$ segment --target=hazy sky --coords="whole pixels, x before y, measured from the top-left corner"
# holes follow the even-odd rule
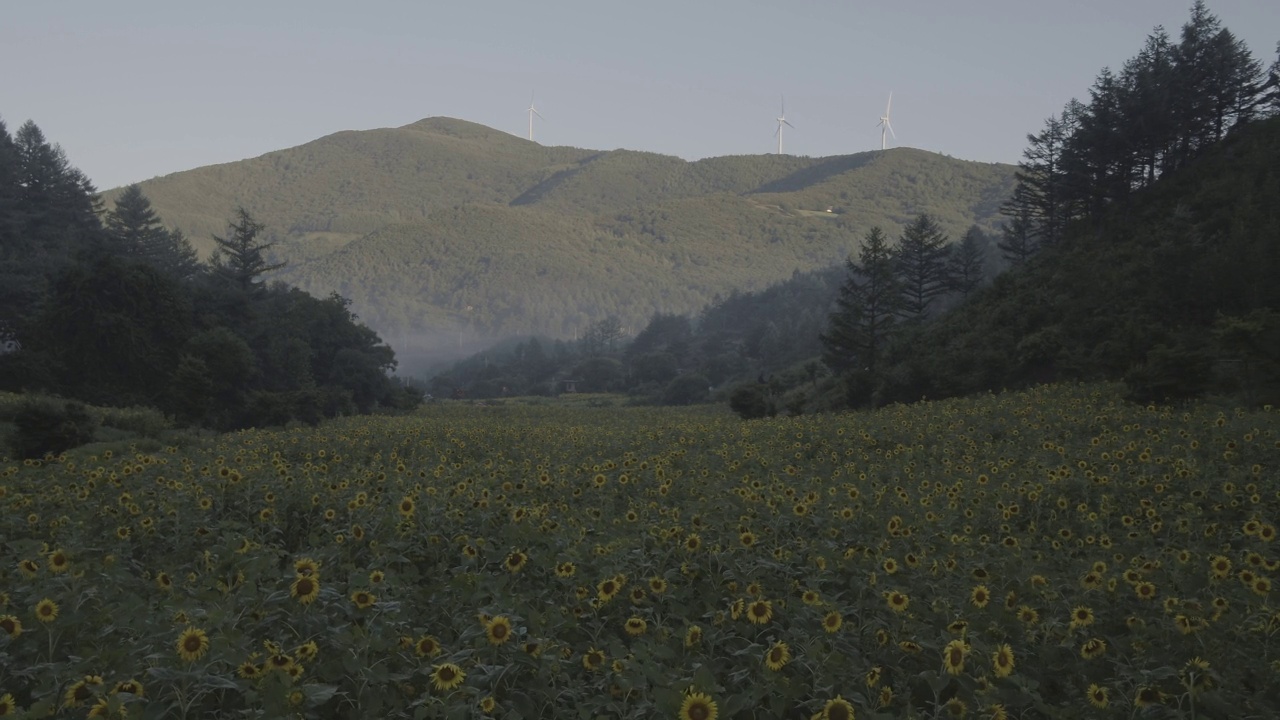
[[[7,2],[0,13],[0,115],[11,131],[32,118],[101,189],[208,164],[231,161],[299,144],[340,130],[398,126],[439,115],[468,119],[524,137],[531,91],[545,120],[536,122],[535,139],[541,143],[603,149],[625,148],[694,157],[772,152],[781,95],[786,96],[785,152],[819,157],[879,148],[878,120],[893,91],[892,123],[899,143],[973,160],[1015,162],[1031,133],[1073,96],[1084,97],[1098,71],[1134,56],[1155,24],[1163,24],[1175,38],[1188,15],[1191,0],[773,0],[486,1],[416,2],[101,2]],[[1269,66],[1280,38],[1280,0],[1210,0],[1209,8]]]

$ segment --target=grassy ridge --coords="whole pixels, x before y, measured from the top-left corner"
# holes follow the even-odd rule
[[[354,299],[356,311],[386,338],[540,332],[563,336],[611,313],[635,327],[655,311],[696,311],[718,294],[762,287],[792,274],[842,261],[870,226],[877,223],[893,234],[917,212],[931,212],[954,238],[974,223],[993,230],[998,206],[1012,188],[1012,166],[966,162],[907,148],[826,158],[763,155],[714,158],[693,162],[651,153],[546,147],[473,123],[433,117],[401,128],[340,133],[245,161],[196,169],[146,181],[142,188],[165,221],[185,231],[204,254],[237,204],[247,207],[276,239],[278,257],[291,263],[280,278],[320,294],[337,291]]]

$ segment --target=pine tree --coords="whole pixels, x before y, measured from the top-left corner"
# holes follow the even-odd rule
[[[836,309],[829,317],[827,331],[819,337],[824,347],[823,362],[836,373],[845,373],[856,370],[874,373],[878,357],[894,331],[901,302],[901,291],[894,269],[893,254],[880,227],[873,227],[866,236],[856,264],[851,258],[846,260],[847,276],[836,301]]]
[[[951,282],[951,289],[966,298],[982,283],[985,273],[985,255],[989,241],[986,234],[975,225],[969,228],[959,243],[950,246],[948,265],[948,272]]]
[[[173,277],[185,279],[194,275],[198,268],[198,262],[194,248],[179,230],[170,231],[163,227],[161,220],[137,184],[128,187],[117,200],[114,209],[107,214],[106,221],[108,233],[117,253],[125,257],[147,263]]]
[[[934,299],[948,292],[949,284],[947,269],[947,238],[932,218],[926,214],[921,214],[905,228],[894,251],[894,265],[902,293],[901,315],[905,320],[916,321],[927,318]]]
[[[1001,239],[997,242],[997,246],[1005,260],[1014,268],[1024,265],[1039,248],[1032,221],[1028,212],[1023,211],[1013,217],[1002,226],[1001,233]]]
[[[218,246],[211,260],[214,273],[243,289],[252,289],[261,275],[284,267],[285,263],[269,264],[262,253],[275,244],[260,242],[258,236],[265,227],[254,220],[242,206],[237,211],[237,220],[230,223],[228,237],[224,239],[215,235],[214,239]]]

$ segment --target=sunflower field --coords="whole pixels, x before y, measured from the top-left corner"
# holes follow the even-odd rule
[[[1280,562],[1274,543],[1280,510],[1280,428],[1275,411],[1127,405],[1111,385],[1076,385],[846,414],[743,421],[716,410],[435,404],[408,418],[348,418],[313,428],[248,431],[154,451],[85,448],[42,461],[0,463],[0,716],[113,718],[760,718],[1259,718],[1280,716],[1280,609],[1270,604]]]

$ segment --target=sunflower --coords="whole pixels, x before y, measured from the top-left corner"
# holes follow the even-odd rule
[[[962,640],[957,639],[949,642],[945,647],[943,651],[943,662],[945,670],[948,674],[957,675],[963,671],[965,658],[969,651],[969,646]]]
[[[183,661],[194,662],[204,655],[209,647],[209,640],[207,634],[202,630],[193,626],[188,626],[180,635],[176,643],[176,648],[179,656]]]
[[[1039,614],[1037,610],[1026,605],[1022,605],[1018,610],[1018,616],[1019,620],[1028,625],[1036,624],[1039,620]]]
[[[492,696],[486,696],[479,701],[479,707],[481,711],[487,714],[492,713],[496,707],[496,699]]]
[[[412,517],[415,511],[415,500],[410,496],[405,496],[400,502],[398,506],[398,511],[400,515],[407,518]]]
[[[48,558],[49,562],[49,569],[51,572],[58,573],[64,572],[69,569],[69,558],[63,550],[59,549],[49,554]]]
[[[715,720],[718,716],[718,708],[716,703],[709,695],[694,692],[686,695],[679,711],[679,720]]]
[[[369,582],[374,585],[382,584],[385,580],[385,573],[381,570],[372,570],[369,575]]]
[[[817,591],[811,590],[807,590],[802,593],[801,599],[806,605],[815,606],[819,605],[823,602],[820,595]]]
[[[958,718],[964,718],[967,712],[967,707],[963,700],[957,697],[953,697],[944,704],[943,708],[947,713],[949,717]]]
[[[1009,676],[1013,672],[1015,665],[1015,657],[1012,648],[1007,644],[1000,644],[992,657],[994,675],[1001,678]]]
[[[879,684],[882,674],[882,668],[879,666],[873,666],[866,674],[865,679],[865,683],[868,688],[874,688]]]
[[[610,578],[600,582],[597,586],[599,600],[603,603],[608,602],[618,595],[621,590],[621,585],[616,578]]]
[[[0,716],[6,716],[16,714],[17,710],[16,702],[12,694],[6,693],[0,696]]]
[[[588,670],[594,670],[600,668],[604,663],[607,658],[605,652],[590,647],[587,652],[583,654],[582,665]]]
[[[761,599],[754,601],[747,606],[746,613],[748,619],[751,623],[759,625],[766,624],[772,619],[773,613],[772,605],[771,601]]]
[[[302,604],[307,605],[313,602],[318,596],[320,590],[318,577],[309,575],[299,575],[291,585],[290,594]]]
[[[308,641],[294,650],[294,656],[300,661],[305,662],[309,662],[318,656],[318,644],[314,641]]]
[[[528,561],[528,556],[523,552],[519,550],[515,550],[508,555],[505,560],[504,565],[509,572],[514,573],[518,572],[525,567]]]
[[[837,697],[826,702],[821,713],[822,720],[853,720],[855,716],[853,706],[839,695]]]
[[[21,635],[23,629],[21,623],[17,617],[12,615],[0,616],[0,631],[4,632],[11,638],[16,638]]]
[[[1135,707],[1142,708],[1160,704],[1163,702],[1163,695],[1158,689],[1148,686],[1143,686],[1137,691],[1134,702]]]
[[[28,559],[26,560],[22,560],[19,564],[19,570],[28,579],[35,577],[39,569],[39,564],[33,560]]]
[[[1073,629],[1085,627],[1090,625],[1094,622],[1095,618],[1093,611],[1086,606],[1078,606],[1073,609],[1069,628]]]
[[[495,616],[488,621],[485,625],[486,635],[490,644],[497,646],[505,643],[510,639],[512,631],[512,625],[509,619],[505,616]]]
[[[425,635],[417,640],[414,646],[416,654],[420,657],[434,657],[442,652],[442,648],[437,638],[431,635]]]
[[[431,684],[436,690],[444,692],[459,687],[465,679],[465,673],[458,665],[451,663],[445,663],[433,666],[431,676]]]
[[[647,629],[647,622],[642,618],[633,616],[625,622],[625,630],[628,635],[635,637],[643,635]]]
[[[666,592],[668,588],[668,583],[664,578],[658,577],[654,577],[649,580],[649,587],[651,592],[656,595],[660,595]]]
[[[896,612],[904,612],[907,608],[909,604],[909,597],[904,593],[897,591],[886,593],[886,598],[890,609]]]
[[[131,679],[127,681],[118,682],[111,693],[126,693],[134,696],[140,698],[145,696],[144,687],[137,681]]]
[[[40,622],[49,623],[53,621],[57,618],[59,611],[58,605],[52,600],[45,598],[38,602],[35,608],[35,615]]]
[[[986,607],[990,600],[990,593],[988,589],[985,585],[977,585],[972,590],[970,596],[971,603],[976,607],[980,609]]]
[[[1100,638],[1092,638],[1084,643],[1081,647],[1080,653],[1083,658],[1087,660],[1095,659],[1105,654],[1107,647],[1106,641]]]
[[[1152,600],[1156,595],[1157,588],[1153,582],[1142,581],[1134,585],[1134,591],[1138,598],[1144,600]]]
[[[69,686],[64,695],[64,707],[78,707],[94,696],[93,688],[101,686],[104,682],[101,676],[89,675]]]
[[[294,562],[294,566],[296,575],[306,577],[318,577],[320,565],[317,561],[307,557],[303,557]]]
[[[264,671],[263,666],[255,662],[253,657],[241,663],[237,668],[237,675],[242,678],[251,680],[256,679],[262,676]]]
[[[701,546],[701,537],[695,533],[687,536],[684,541],[684,547],[687,552],[696,552]]]
[[[684,641],[685,647],[692,647],[700,642],[702,637],[703,632],[701,627],[697,625],[691,625],[686,631]]]
[[[1103,686],[1096,684],[1090,684],[1087,690],[1086,694],[1090,704],[1097,708],[1102,709],[1106,708],[1109,704],[1109,689]]]
[[[358,609],[366,609],[373,606],[377,600],[376,596],[364,590],[352,592],[351,599]]]
[[[840,630],[843,624],[842,616],[838,611],[832,610],[823,617],[822,624],[824,631],[828,633],[834,633]]]
[[[555,573],[558,577],[565,578],[573,577],[576,572],[576,566],[574,563],[566,561],[558,564],[555,569]]]
[[[773,644],[767,652],[765,656],[765,664],[768,669],[773,671],[777,671],[787,664],[791,658],[791,653],[788,644],[783,641],[778,641]]]
[[[731,619],[736,620],[740,618],[745,609],[745,600],[740,598],[731,603],[729,611]]]
[[[1224,579],[1230,575],[1232,567],[1232,563],[1229,558],[1222,556],[1215,556],[1211,561],[1210,567],[1212,576],[1216,579]]]
[[[1198,657],[1194,658],[1187,662],[1181,677],[1183,684],[1195,694],[1212,689],[1214,682],[1210,672],[1210,663]]]

